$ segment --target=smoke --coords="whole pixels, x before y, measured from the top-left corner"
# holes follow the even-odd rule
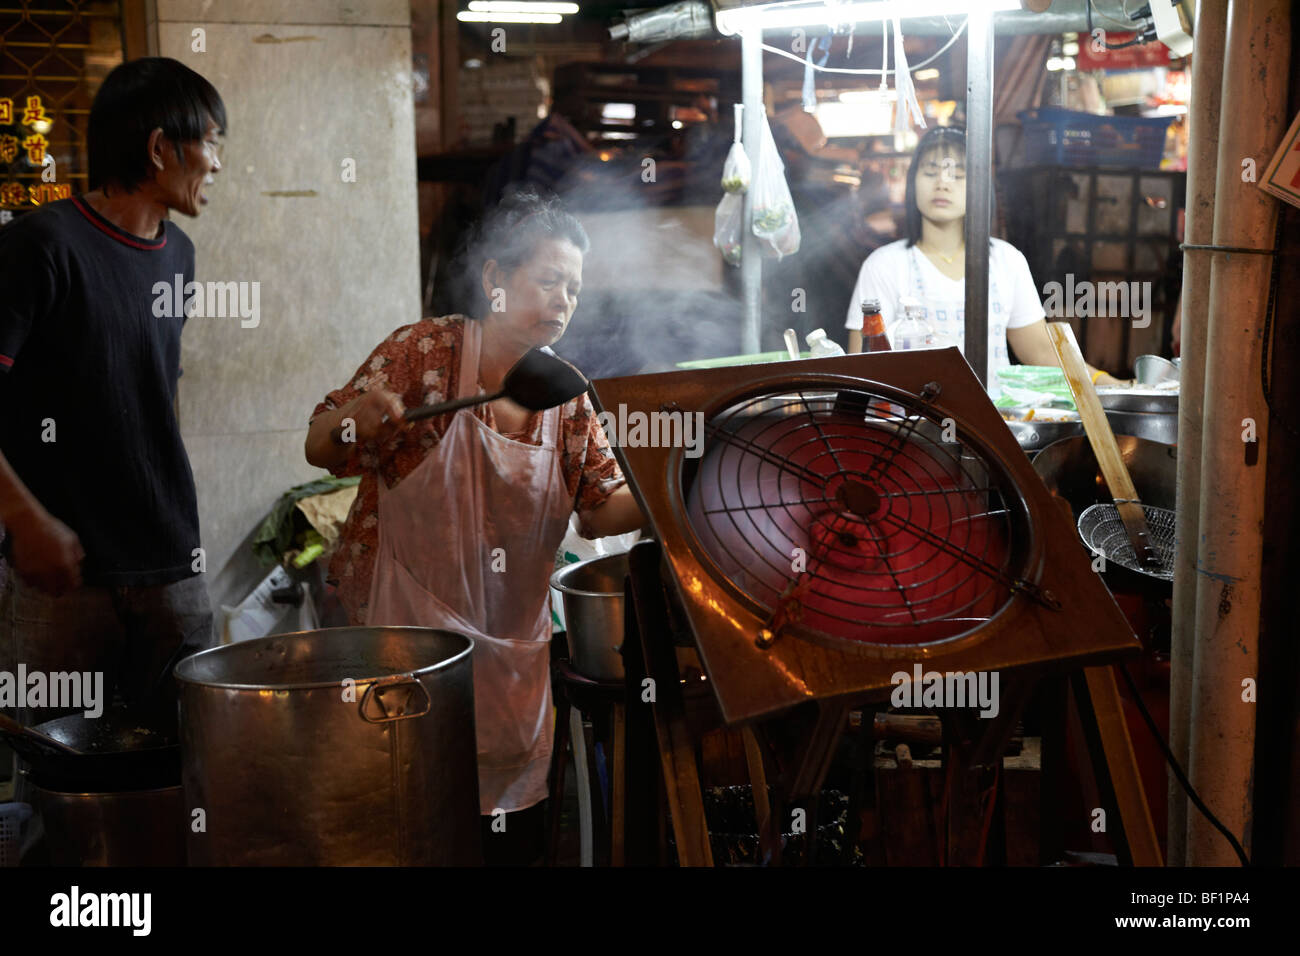
[[[652,149],[604,154],[579,148],[556,132],[569,125],[553,115],[504,164],[488,187],[489,198],[520,182],[553,189],[586,227],[593,245],[584,262],[583,288],[576,314],[555,350],[594,378],[668,371],[686,361],[740,354],[744,322],[740,270],[725,264],[712,242],[714,208],[722,197],[719,175],[732,138],[731,125],[695,126]],[[844,320],[860,265],[873,247],[863,240],[864,198],[876,194],[870,182],[858,193],[830,180],[828,169],[800,160],[792,143],[781,144],[803,237],[799,252],[782,260],[764,259],[761,350],[783,350],[782,330],[793,326],[802,339],[813,328],[824,328],[831,339],[846,344]],[[464,294],[454,291],[475,278],[463,266],[440,270],[435,305],[458,306]]]

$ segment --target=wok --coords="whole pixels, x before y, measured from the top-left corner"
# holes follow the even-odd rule
[[[1069,503],[1074,519],[1089,505],[1113,501],[1100,470],[1087,437],[1082,435],[1063,439],[1044,448],[1033,460],[1033,466],[1051,492]],[[1176,447],[1128,435],[1115,435],[1121,456],[1142,501],[1153,506],[1171,509],[1175,508],[1176,484]]]
[[[1039,452],[1031,463],[1052,494],[1070,507],[1073,524],[1088,506],[1113,500],[1086,436],[1076,436],[1056,442]],[[1147,505],[1174,510],[1176,502],[1177,447],[1129,435],[1116,434],[1115,439],[1140,500]],[[1143,594],[1161,602],[1172,593],[1172,582],[1132,571],[1114,562],[1108,562],[1104,575],[1111,590]]]
[[[108,710],[98,719],[74,713],[27,728],[0,713],[0,733],[29,766],[31,776],[42,787],[53,790],[99,792],[149,788],[174,785],[180,779],[180,747],[176,737],[149,728],[133,712]]]

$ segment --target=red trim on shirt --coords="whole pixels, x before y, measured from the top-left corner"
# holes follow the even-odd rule
[[[76,208],[82,213],[91,224],[110,237],[122,243],[135,248],[148,251],[155,251],[165,247],[167,240],[165,229],[163,236],[160,240],[149,241],[130,236],[106,221],[93,210],[83,203],[80,197],[73,196],[71,200]]]
[[[13,366],[14,359],[4,354],[0,354],[0,367],[8,368]]]

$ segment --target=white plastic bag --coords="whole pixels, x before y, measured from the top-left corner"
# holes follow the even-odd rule
[[[733,266],[739,266],[742,258],[743,194],[736,192],[727,192],[716,208],[713,242],[727,263]]]
[[[743,104],[735,104],[734,140],[724,163],[721,184],[726,193],[744,193],[749,187],[752,178],[750,161],[741,141]]]
[[[725,160],[721,183],[724,190],[728,193],[742,194],[748,189],[751,181],[751,168],[748,157],[741,143],[735,142],[731,147]]]
[[[801,239],[797,217],[784,175],[784,167],[765,115],[762,122],[762,137],[757,174],[751,187],[754,195],[752,231],[759,240],[764,255],[780,259],[798,251]]]
[[[603,556],[628,552],[640,539],[640,530],[594,539],[582,538],[579,529],[579,521],[576,514],[571,514],[568,530],[557,551],[555,565],[557,570],[567,565]],[[562,596],[558,590],[550,587],[552,626],[554,631],[566,630]]]

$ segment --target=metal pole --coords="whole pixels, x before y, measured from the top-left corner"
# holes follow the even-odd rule
[[[1206,804],[1250,853],[1254,802],[1256,704],[1246,693],[1248,679],[1261,687],[1266,683],[1258,668],[1269,413],[1259,376],[1271,256],[1213,253],[1211,270],[1202,447],[1196,617],[1190,723],[1189,779]],[[1231,0],[1227,17],[1213,244],[1267,250],[1273,247],[1279,202],[1241,177],[1241,157],[1268,157],[1281,140],[1288,122],[1287,97],[1291,29],[1289,0]],[[1201,814],[1187,814],[1186,866],[1235,866],[1237,858],[1223,838]],[[1257,426],[1247,438],[1248,423]]]
[[[1197,573],[1201,487],[1202,432],[1211,259],[1204,251],[1185,253],[1182,290],[1181,375],[1178,434],[1176,533],[1178,549],[1173,592],[1169,744],[1182,767],[1190,766],[1191,697],[1195,648]],[[1192,64],[1185,242],[1204,246],[1212,243],[1226,24],[1228,0],[1200,0],[1196,7],[1195,52]],[[1168,838],[1166,858],[1171,867],[1186,864],[1187,796],[1171,773],[1168,784]]]
[[[744,194],[743,210],[741,275],[743,312],[740,349],[745,355],[761,351],[762,261],[756,238],[752,233],[753,211],[753,189]],[[742,34],[742,65],[743,143],[754,174],[758,173],[760,145],[764,112],[762,66],[761,29],[746,29]]]
[[[989,230],[991,213],[993,56],[993,35],[992,14],[977,7],[968,14],[967,33],[968,38],[966,100],[967,128],[966,162],[965,273],[965,326],[964,355],[979,380],[986,388],[988,383],[988,308]]]

